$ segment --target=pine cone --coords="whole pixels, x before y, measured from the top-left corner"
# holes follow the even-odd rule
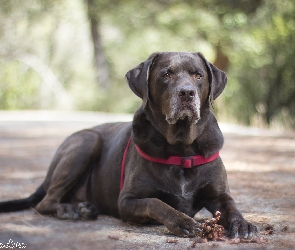
[[[219,221],[221,214],[218,210],[215,214],[214,218],[205,221],[201,224],[201,228],[202,232],[201,231],[200,236],[204,239],[210,240],[214,240],[214,241],[219,239],[222,238],[224,229],[223,226],[217,224],[218,220]]]

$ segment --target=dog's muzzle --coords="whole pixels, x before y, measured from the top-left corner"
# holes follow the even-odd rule
[[[177,121],[181,120],[188,119],[188,121],[195,124],[199,121],[200,117],[200,99],[198,95],[196,90],[190,87],[184,87],[186,88],[182,88],[173,95],[170,101],[170,112],[166,115],[166,119],[168,123],[173,125],[173,124],[177,123]]]

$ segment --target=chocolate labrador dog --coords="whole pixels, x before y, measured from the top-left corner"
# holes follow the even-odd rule
[[[220,224],[229,229],[230,237],[251,237],[258,233],[256,227],[245,220],[237,208],[228,188],[226,171],[218,152],[223,147],[223,137],[216,120],[209,107],[223,90],[228,79],[225,74],[206,60],[201,53],[164,52],[152,54],[149,58],[127,73],[126,78],[131,90],[142,99],[142,105],[136,112],[132,123],[115,123],[101,125],[75,133],[66,139],[58,149],[49,168],[45,181],[31,196],[25,199],[0,202],[0,212],[14,211],[36,206],[36,210],[43,214],[54,214],[61,219],[95,219],[99,213],[120,217],[125,221],[137,223],[156,221],[163,224],[175,235],[194,237],[199,229],[199,224],[191,217],[204,207],[214,214],[217,210],[221,212]]]

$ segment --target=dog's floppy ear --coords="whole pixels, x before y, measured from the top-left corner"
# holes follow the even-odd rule
[[[224,89],[227,82],[227,77],[225,73],[206,60],[202,53],[198,53],[200,52],[196,53],[201,57],[205,64],[207,69],[209,79],[210,87],[209,101],[212,107],[214,108],[214,100],[221,94]]]
[[[139,97],[143,100],[143,104],[142,105],[144,109],[146,105],[148,100],[148,89],[149,75],[152,68],[155,60],[159,55],[159,53],[152,53],[147,60],[141,63],[136,67],[126,73],[125,77],[128,84],[132,91]]]

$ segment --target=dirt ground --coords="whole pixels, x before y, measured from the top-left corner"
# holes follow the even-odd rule
[[[39,215],[33,210],[29,210],[4,214],[0,214],[0,248],[7,248],[11,246],[15,248],[26,247],[26,249],[212,249],[295,249],[295,135],[291,133],[283,133],[225,125],[220,125],[225,135],[225,145],[221,152],[221,156],[226,166],[232,195],[246,219],[257,225],[265,243],[246,243],[234,244],[230,241],[220,242],[196,243],[194,239],[173,237],[163,226],[143,226],[127,224],[117,219],[102,215],[95,221],[62,221],[53,217]],[[66,136],[77,130],[93,126],[106,121],[123,120],[129,120],[131,116],[113,116],[89,113],[32,112],[0,112],[0,200],[25,197],[31,194],[44,178],[51,159],[58,146]],[[266,231],[273,226],[273,230]]]

